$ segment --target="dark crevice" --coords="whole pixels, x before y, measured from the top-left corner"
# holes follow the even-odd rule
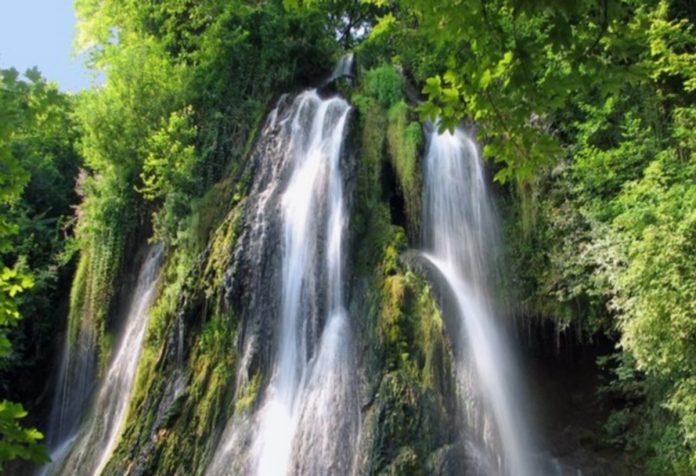
[[[407,221],[404,196],[402,191],[398,184],[396,174],[390,162],[386,160],[382,162],[381,183],[383,196],[382,201],[389,203],[391,219],[392,223],[406,229]]]

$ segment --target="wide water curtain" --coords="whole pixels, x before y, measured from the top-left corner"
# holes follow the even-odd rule
[[[132,295],[126,318],[122,335],[118,337],[107,372],[98,389],[92,406],[83,408],[83,423],[75,433],[67,435],[63,441],[59,443],[51,456],[53,461],[51,465],[42,469],[44,473],[65,475],[84,474],[100,474],[110,457],[118,441],[130,402],[140,355],[143,345],[149,318],[149,310],[154,298],[159,273],[162,250],[160,246],[153,246],[148,254],[140,270],[136,287]]]
[[[305,426],[315,424],[319,426],[327,423],[313,420],[312,415],[299,418],[308,403],[319,411],[326,410],[327,401],[310,401],[304,387],[314,369],[331,372],[318,359],[333,358],[308,347],[314,323],[309,319],[316,308],[324,307],[320,300],[324,294],[329,315],[326,326],[345,326],[345,322],[333,323],[334,319],[343,320],[342,302],[336,302],[340,297],[341,282],[335,274],[340,271],[340,244],[343,227],[343,187],[338,164],[345,123],[349,108],[346,102],[337,98],[322,101],[313,91],[299,96],[297,110],[291,124],[292,131],[289,153],[291,178],[282,198],[283,241],[282,284],[279,338],[274,371],[259,418],[259,430],[255,450],[257,474],[288,474],[292,458],[298,458],[297,464],[305,464],[304,457],[317,458],[330,455],[312,454],[316,449],[295,442],[295,435],[317,431]],[[319,278],[328,278],[328,285],[322,294],[316,289],[326,285]],[[315,355],[315,361],[311,366],[307,358]],[[327,236],[322,241],[320,234]]]
[[[465,416],[471,437],[469,444],[472,454],[476,455],[477,471],[482,474],[535,475],[531,454],[531,432],[519,403],[523,394],[514,363],[509,354],[509,346],[496,324],[489,290],[491,262],[489,258],[496,243],[495,220],[486,185],[483,167],[476,145],[462,130],[451,133],[431,133],[425,163],[424,198],[424,238],[427,258],[443,278],[453,299],[462,332],[452,337],[458,352],[457,371],[463,394]]]
[[[274,144],[266,147],[264,156],[260,157],[247,216],[252,221],[250,235],[258,229],[257,242],[261,240],[265,249],[258,252],[257,267],[266,268],[276,255],[275,248],[280,250],[280,275],[276,287],[266,297],[277,304],[269,310],[257,305],[246,319],[251,322],[260,319],[273,333],[268,382],[250,426],[242,431],[239,416],[232,419],[208,473],[227,474],[225,460],[246,460],[235,467],[247,473],[264,475],[307,474],[348,474],[351,470],[355,443],[359,429],[359,410],[357,405],[350,324],[343,302],[344,270],[344,243],[347,226],[346,202],[341,160],[343,143],[350,107],[341,97],[321,98],[314,89],[297,96],[290,105],[281,105],[272,112],[259,144],[269,139]],[[252,434],[252,442],[247,455],[225,456],[226,452],[240,452],[233,443],[244,440],[240,432]],[[251,254],[242,236],[238,249],[245,255]],[[276,241],[271,236],[271,229],[281,234]],[[246,347],[252,347],[253,337],[248,336]]]

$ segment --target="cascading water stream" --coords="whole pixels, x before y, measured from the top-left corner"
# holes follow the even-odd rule
[[[75,335],[71,337],[72,332],[68,331],[66,336],[56,390],[49,419],[47,435],[47,443],[51,454],[59,454],[66,443],[77,432],[82,414],[93,390],[97,364],[96,359],[96,344],[95,333],[90,320],[86,319],[74,325],[79,327],[75,331]],[[70,339],[75,340],[71,345]]]
[[[159,270],[162,251],[160,246],[155,246],[150,251],[140,270],[135,291],[133,293],[122,336],[114,354],[105,377],[101,383],[92,409],[80,428],[66,439],[51,455],[53,461],[48,467],[42,468],[42,473],[72,475],[99,475],[117,443],[131,398],[137,367],[149,319],[149,309],[154,297]]]
[[[282,111],[273,110],[262,135],[276,138],[278,146],[261,159],[258,187],[252,190],[250,235],[259,230],[254,246],[267,248],[277,246],[281,248],[279,289],[267,297],[278,302],[277,313],[266,323],[276,328],[269,381],[249,431],[252,435],[248,458],[238,471],[265,476],[293,474],[349,474],[353,461],[353,450],[359,430],[359,411],[353,373],[350,325],[343,301],[343,246],[347,221],[344,186],[340,162],[345,129],[350,108],[346,101],[338,97],[322,99],[314,89],[298,95],[291,106]],[[208,474],[231,474],[228,462],[239,457],[227,453],[239,451],[241,425],[233,418],[209,469]],[[272,242],[267,229],[275,225],[282,236],[277,242]],[[240,243],[242,253],[253,254],[255,250]],[[266,174],[273,175],[269,183],[259,184]]]
[[[346,54],[339,60],[334,69],[327,82],[330,83],[340,78],[354,78],[353,74],[354,68],[355,57],[354,53],[351,52]]]
[[[461,334],[454,337],[456,346],[461,349],[458,356],[457,371],[464,393],[467,423],[474,436],[473,444],[477,446],[478,471],[484,474],[501,474],[525,476],[536,475],[532,454],[533,444],[532,432],[521,408],[524,393],[517,378],[517,371],[508,351],[509,347],[496,324],[489,291],[489,257],[496,242],[495,221],[486,186],[482,163],[475,144],[461,130],[451,133],[431,132],[425,163],[424,198],[424,235],[426,250],[424,255],[441,275],[452,294],[461,324]]]
[[[329,203],[335,207],[335,195],[342,199],[341,180],[332,179],[338,172],[338,161],[348,107],[344,100],[336,99],[316,102],[318,98],[307,95],[292,123],[293,139],[290,148],[293,152],[293,170],[290,181],[281,201],[283,225],[283,260],[281,302],[281,327],[276,368],[267,392],[267,399],[260,413],[260,425],[254,450],[257,461],[257,475],[288,474],[294,435],[296,431],[298,406],[303,405],[297,398],[301,392],[300,384],[307,371],[308,365],[305,356],[307,352],[306,325],[301,307],[303,289],[308,283],[308,274],[312,272],[312,262],[317,258],[318,246],[316,228],[321,225],[315,222],[319,200],[329,194]],[[303,122],[304,108],[316,107],[308,135]],[[329,275],[329,300],[336,292],[336,284]],[[330,229],[333,213],[329,212],[329,249],[335,231]],[[326,116],[331,108],[335,118],[327,120]],[[335,259],[329,251],[329,262]]]

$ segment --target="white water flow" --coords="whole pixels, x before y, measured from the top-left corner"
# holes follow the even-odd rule
[[[79,322],[74,324],[77,328],[74,333],[69,330],[66,334],[56,388],[48,423],[46,442],[52,454],[58,453],[68,439],[77,432],[84,407],[93,391],[97,364],[96,359],[96,338],[90,316],[82,316]]]
[[[149,309],[154,297],[159,270],[161,247],[155,246],[150,251],[140,270],[136,288],[132,296],[123,333],[114,354],[105,377],[100,386],[93,406],[79,430],[68,438],[51,456],[54,461],[43,471],[51,474],[74,475],[98,475],[102,471],[118,441],[131,397],[138,363],[149,319]]]
[[[353,72],[355,56],[353,52],[349,52],[340,58],[328,80],[327,83],[329,83],[339,78],[346,77],[353,78]]]
[[[425,164],[424,197],[424,234],[426,249],[425,256],[441,274],[451,291],[461,325],[461,335],[455,337],[455,343],[459,348],[457,368],[464,395],[467,423],[476,448],[478,471],[484,474],[503,474],[519,476],[530,476],[538,474],[533,464],[531,431],[521,408],[524,393],[518,382],[516,369],[509,352],[509,345],[496,324],[489,290],[490,272],[489,258],[496,241],[495,220],[486,185],[482,162],[475,144],[464,132],[458,130],[453,133],[431,133]]]
[[[280,325],[273,366],[273,372],[257,417],[257,431],[252,449],[253,467],[255,474],[266,476],[292,474],[346,474],[352,460],[343,448],[357,437],[359,411],[353,397],[352,371],[350,364],[350,329],[342,297],[343,275],[343,241],[347,222],[340,162],[344,131],[350,106],[341,98],[321,99],[314,90],[300,95],[296,100],[295,112],[291,119],[291,140],[288,148],[291,176],[280,202],[282,226],[282,285],[280,291]],[[307,337],[315,323],[309,317],[317,309],[325,309],[325,320],[317,348],[313,348]],[[325,287],[325,293],[317,293],[316,288]],[[316,302],[319,296],[327,302]]]

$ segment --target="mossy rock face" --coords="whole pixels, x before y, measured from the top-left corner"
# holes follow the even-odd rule
[[[456,475],[463,476],[476,474],[473,470],[474,465],[467,453],[463,443],[457,443],[444,446],[433,452],[429,457],[426,463],[426,473],[430,476],[452,476]]]
[[[419,124],[410,121],[410,113],[401,94],[393,96],[394,88],[381,96],[365,86],[357,92],[358,122],[357,139],[354,143],[356,157],[356,191],[352,213],[352,278],[350,312],[354,319],[362,351],[360,372],[363,407],[363,423],[358,456],[359,473],[364,475],[431,474],[428,462],[440,449],[453,445],[460,437],[457,426],[450,423],[457,417],[452,351],[435,298],[426,279],[402,260],[402,254],[418,244],[421,187],[419,159],[422,133]],[[448,466],[435,462],[443,468],[440,474],[447,474]],[[450,474],[462,474],[462,466]],[[395,192],[403,199],[394,201]]]
[[[362,428],[357,457],[359,474],[401,475],[450,474],[450,468],[462,469],[454,443],[462,438],[454,422],[456,413],[452,350],[432,291],[426,279],[402,260],[402,253],[418,245],[421,187],[420,168],[422,133],[403,97],[403,82],[391,66],[368,78],[381,79],[370,86],[359,85],[353,96],[357,107],[347,139],[344,163],[351,214],[346,288],[347,304],[352,317],[359,367]],[[238,261],[237,250],[252,238],[244,209],[253,198],[255,166],[263,159],[264,147],[273,147],[272,138],[258,141],[242,167],[231,168],[227,176],[194,205],[190,224],[177,249],[170,249],[158,301],[155,306],[124,434],[104,474],[202,474],[230,417],[251,414],[270,375],[267,349],[273,336],[267,323],[249,322],[250,287],[244,282],[253,264]],[[252,332],[258,333],[258,345],[249,351],[250,358],[242,363],[239,343]],[[269,245],[264,259],[277,263],[277,247]],[[271,304],[255,301],[257,307]],[[278,311],[269,307],[268,316]]]
[[[104,471],[106,475],[129,474],[136,475],[155,474],[178,475],[201,474],[224,423],[234,407],[233,399],[237,364],[235,344],[237,321],[225,298],[225,274],[235,245],[243,201],[241,196],[227,203],[227,213],[203,209],[219,200],[203,199],[196,206],[190,222],[189,235],[178,248],[171,249],[164,269],[159,296],[151,311],[151,320],[127,420],[121,440]],[[213,189],[220,191],[238,190],[245,185],[241,182],[230,182],[229,177]],[[239,181],[245,177],[236,173]]]
[[[358,178],[358,190],[357,203],[372,212],[380,199],[391,208],[392,219],[396,219],[396,214],[403,214],[406,218],[405,226],[410,240],[415,244],[419,238],[420,234],[422,183],[421,176],[421,160],[423,145],[423,135],[421,126],[416,120],[414,112],[404,100],[404,82],[397,70],[392,65],[383,65],[365,73],[360,86],[352,97],[358,111],[361,136]],[[392,173],[395,177],[395,183],[388,182]]]
[[[401,370],[388,373],[383,378],[372,403],[365,415],[360,453],[362,474],[426,474],[425,462],[429,454],[450,440],[448,420],[446,409],[432,390],[422,388],[421,383],[406,371]]]
[[[410,447],[401,447],[398,452],[396,458],[382,471],[380,473],[386,476],[398,476],[406,474],[416,476],[426,475],[425,474],[423,466],[416,452]]]
[[[402,100],[393,105],[388,112],[387,138],[388,148],[388,157],[397,177],[398,193],[402,195],[408,234],[411,241],[416,243],[421,235],[422,195],[422,167],[421,158],[423,154],[423,134],[421,125],[413,119],[413,114],[406,103]]]

